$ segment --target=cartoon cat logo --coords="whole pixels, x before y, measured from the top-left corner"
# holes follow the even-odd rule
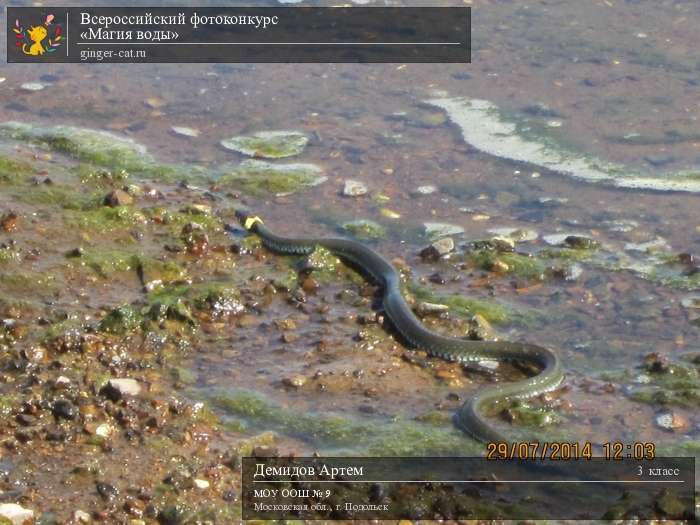
[[[62,43],[62,33],[60,25],[53,25],[53,35],[50,37],[50,29],[55,16],[49,13],[42,25],[32,26],[25,30],[21,25],[19,20],[17,20],[13,29],[16,37],[15,46],[21,49],[25,55],[36,56],[41,56],[45,53],[54,53]],[[43,42],[48,39],[47,45]]]

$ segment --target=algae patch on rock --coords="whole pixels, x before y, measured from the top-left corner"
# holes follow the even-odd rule
[[[366,219],[359,219],[346,222],[341,225],[343,230],[360,239],[380,239],[386,237],[386,228],[377,222]]]
[[[237,136],[220,142],[223,147],[249,156],[261,158],[283,158],[298,155],[303,151],[308,142],[308,138],[305,134],[295,131],[263,131],[246,136]]]
[[[700,179],[696,173],[684,171],[659,174],[647,173],[576,151],[567,145],[562,137],[549,130],[545,133],[527,119],[508,114],[490,101],[464,97],[431,99],[425,102],[444,109],[452,121],[460,128],[465,141],[481,151],[500,158],[525,163],[588,182],[597,182],[622,188],[670,191],[700,192]]]
[[[394,456],[447,455],[451,454],[478,453],[482,447],[449,424],[440,425],[400,419],[389,422],[378,420],[355,420],[342,416],[308,414],[297,410],[280,407],[251,392],[244,390],[222,390],[209,395],[212,405],[226,413],[228,417],[242,418],[253,427],[262,427],[300,438],[328,450],[351,450],[365,455]]]
[[[61,125],[55,126],[47,126],[35,125],[19,122],[11,121],[0,124],[0,135],[23,142],[29,142],[44,146],[54,151],[66,154],[79,160],[85,161],[104,166],[121,166],[127,169],[138,167],[153,160],[147,152],[145,147],[126,137],[121,137],[105,131]]]
[[[480,315],[489,322],[494,323],[504,323],[510,321],[514,314],[506,307],[494,302],[476,298],[471,298],[455,294],[435,294],[430,289],[415,284],[411,284],[408,289],[416,298],[420,300],[438,304],[444,304],[448,306],[451,312],[459,316],[470,318],[475,315]]]
[[[250,159],[229,170],[224,170],[224,174],[219,180],[220,185],[238,187],[254,195],[275,194],[291,194],[306,188],[318,185],[326,181],[327,177],[323,176],[321,168],[313,164],[304,163],[276,164],[258,160]]]
[[[0,155],[0,183],[15,183],[20,181],[28,175],[33,174],[35,170],[30,163],[12,158],[4,155]]]
[[[33,144],[89,164],[106,168],[118,174],[123,171],[136,173],[144,177],[162,180],[170,180],[186,177],[190,180],[203,174],[203,170],[195,166],[178,166],[158,163],[148,152],[146,147],[127,137],[120,136],[106,131],[65,125],[50,126],[12,121],[0,123],[0,137],[20,142]],[[83,167],[79,170],[84,173],[91,167]],[[0,177],[2,167],[0,162]]]

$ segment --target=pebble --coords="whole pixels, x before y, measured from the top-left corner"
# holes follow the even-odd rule
[[[366,185],[360,181],[348,179],[344,182],[344,186],[342,192],[343,196],[354,197],[361,196],[367,194],[368,190]]]
[[[110,379],[107,384],[103,389],[106,396],[115,401],[128,396],[137,396],[141,391],[141,386],[137,380],[128,378],[123,378],[119,379]]]
[[[19,216],[14,212],[10,212],[2,216],[0,220],[0,226],[4,231],[9,233],[17,230]]]
[[[170,129],[175,134],[188,137],[197,137],[200,135],[200,131],[197,129],[186,127],[181,127],[175,126]]]
[[[162,99],[154,97],[152,97],[147,99],[144,102],[147,107],[154,109],[160,108],[164,106],[166,102]]]
[[[54,388],[58,390],[60,390],[64,389],[69,386],[71,382],[69,378],[65,376],[60,376],[55,380],[54,384]]]
[[[656,422],[659,427],[668,430],[682,432],[688,429],[688,422],[686,418],[677,413],[671,411],[661,414],[656,417]]]
[[[287,386],[295,388],[300,388],[304,386],[307,382],[307,378],[302,375],[297,374],[292,376],[286,377],[282,379],[282,383]]]
[[[392,219],[397,219],[401,217],[399,213],[387,208],[381,208],[380,210],[380,214],[385,217]]]
[[[28,82],[30,83],[25,83],[20,86],[22,90],[33,92],[42,90],[46,87],[44,84],[37,82]]]
[[[91,518],[90,514],[84,511],[80,510],[76,510],[73,514],[73,520],[79,523],[89,523],[91,522]]]
[[[564,243],[569,247],[575,249],[590,249],[595,247],[599,244],[594,240],[588,237],[576,235],[570,235],[564,239]]]
[[[563,245],[568,237],[576,236],[578,234],[570,233],[558,233],[556,234],[545,235],[541,238],[545,241],[544,242],[550,245],[556,246]]]
[[[437,187],[433,185],[424,185],[417,187],[413,193],[413,194],[418,195],[428,195],[437,192]]]
[[[500,228],[494,228],[487,231],[499,237],[505,237],[515,241],[531,241],[536,240],[539,236],[537,231],[530,229],[525,229],[514,227],[504,227]]]
[[[34,511],[23,507],[21,505],[12,503],[0,504],[0,517],[4,518],[9,521],[12,525],[24,525],[27,523],[33,523],[34,517]]]
[[[480,314],[475,314],[470,320],[470,325],[468,333],[468,338],[475,340],[492,340],[496,339],[496,334],[491,324]]]
[[[454,224],[434,222],[426,222],[424,225],[425,233],[428,237],[437,238],[460,234],[464,233],[464,228]]]
[[[199,479],[194,479],[193,482],[195,487],[201,490],[205,490],[209,488],[210,484],[207,480]]]
[[[506,263],[503,261],[496,259],[491,265],[490,269],[492,272],[505,274],[509,272],[510,270],[510,266]]]
[[[681,304],[684,308],[689,309],[700,309],[700,295],[696,296],[691,296],[681,299]]]
[[[72,420],[76,418],[78,411],[74,404],[67,400],[63,399],[58,399],[60,400],[55,401],[52,407],[52,411],[53,415],[57,418],[62,418],[68,420]]]
[[[436,372],[435,375],[436,378],[449,382],[457,378],[457,375],[454,370],[446,369],[441,369]]]
[[[420,256],[425,260],[436,260],[454,251],[455,246],[454,240],[450,237],[444,237],[434,242],[422,250],[421,249]]]
[[[569,202],[569,198],[559,197],[541,197],[537,199],[540,204],[565,204]]]
[[[638,374],[633,380],[634,383],[641,384],[647,384],[651,383],[652,379],[648,374]]]
[[[123,206],[124,205],[129,205],[133,203],[133,197],[126,192],[122,190],[114,190],[105,196],[104,200],[104,204],[111,207]]]
[[[107,483],[101,482],[97,482],[96,487],[97,491],[104,500],[108,502],[113,501],[119,494],[119,490],[113,485]]]
[[[449,310],[449,306],[442,304],[433,303],[425,302],[420,302],[416,307],[417,313],[421,315],[434,315],[439,314],[445,312]]]
[[[108,424],[104,423],[96,427],[95,431],[95,435],[105,438],[109,437],[113,430],[111,426]]]

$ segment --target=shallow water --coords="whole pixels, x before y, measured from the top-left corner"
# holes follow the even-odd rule
[[[525,163],[514,163],[474,149],[441,110],[424,102],[437,96],[486,99],[508,113],[528,114],[562,142],[580,153],[653,173],[700,168],[700,124],[698,111],[700,6],[694,1],[539,1],[527,2],[473,1],[473,53],[471,65],[403,64],[226,65],[5,65],[0,72],[0,120],[73,125],[109,130],[134,138],[160,160],[210,167],[239,162],[243,157],[218,145],[222,139],[263,130],[299,130],[310,136],[310,145],[294,161],[321,165],[329,181],[293,195],[265,197],[243,196],[244,205],[256,210],[273,229],[285,234],[335,235],[341,222],[354,218],[372,219],[387,227],[388,237],[374,244],[386,256],[404,258],[417,282],[439,271],[447,278],[447,284],[425,284],[436,292],[494,300],[528,316],[528,321],[497,325],[501,339],[524,340],[554,348],[562,356],[570,389],[562,395],[572,406],[559,414],[572,436],[599,443],[611,440],[656,441],[661,449],[693,453],[676,447],[700,439],[697,405],[670,408],[688,422],[681,432],[660,429],[654,419],[668,409],[634,401],[627,395],[647,353],[660,352],[675,361],[682,353],[700,350],[698,310],[681,306],[682,300],[697,292],[697,279],[672,286],[611,261],[625,253],[638,262],[646,257],[624,249],[626,244],[664,239],[667,254],[700,254],[700,194],[621,189],[580,181]],[[374,425],[389,425],[394,419],[409,420],[437,409],[448,414],[487,380],[483,373],[464,372],[457,366],[432,361],[424,367],[408,362],[404,348],[379,328],[370,326],[368,338],[357,341],[356,316],[372,315],[371,300],[354,302],[337,298],[345,287],[357,296],[362,285],[338,280],[322,286],[301,310],[276,297],[250,322],[203,339],[191,365],[197,376],[194,399],[233,389],[257,393],[274,405],[301,413],[338,414]],[[540,283],[518,276],[459,270],[451,262],[425,263],[416,255],[429,241],[420,234],[423,222],[447,222],[465,228],[457,243],[491,237],[489,230],[502,227],[528,228],[544,235],[563,233],[583,235],[601,243],[604,254],[598,262],[581,261],[582,275],[575,280],[547,279]],[[263,262],[248,258],[240,266],[273,279],[287,263],[270,254]],[[297,451],[334,450],[337,445],[296,431],[287,436]],[[371,194],[354,199],[340,195],[345,179],[364,181]],[[296,340],[282,343],[275,319],[294,319]],[[517,245],[519,250],[536,253],[547,246],[542,239]],[[286,387],[283,381],[298,374],[308,380],[302,388]],[[175,136],[172,126],[198,129],[199,137]],[[20,89],[24,82],[43,82],[47,88],[35,93]],[[439,190],[417,198],[413,190],[429,183]],[[244,417],[250,429],[264,430],[267,424]],[[366,451],[361,444],[339,446],[344,451]],[[629,370],[633,376],[619,381],[611,377]],[[381,214],[384,207],[401,216],[393,219]],[[267,422],[284,436],[284,424]],[[109,298],[115,303],[132,300],[127,296]],[[437,329],[450,329],[450,322],[437,322]],[[465,451],[475,447],[465,436]],[[624,220],[630,231],[617,231]]]

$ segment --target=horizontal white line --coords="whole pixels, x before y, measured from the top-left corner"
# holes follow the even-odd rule
[[[267,42],[194,42],[190,43],[186,42],[101,42],[78,42],[77,45],[243,45],[247,46],[260,45],[283,45],[287,46],[296,45],[311,45],[328,46],[339,45],[376,46],[403,45],[416,46],[443,45],[458,46],[464,45],[460,42],[381,42],[377,43],[363,42]]]
[[[685,483],[685,480],[458,480],[452,481],[444,480],[440,481],[434,480],[367,480],[345,481],[321,480],[269,480],[265,481],[259,480],[253,480],[253,483],[356,483],[452,483],[550,483]]]

